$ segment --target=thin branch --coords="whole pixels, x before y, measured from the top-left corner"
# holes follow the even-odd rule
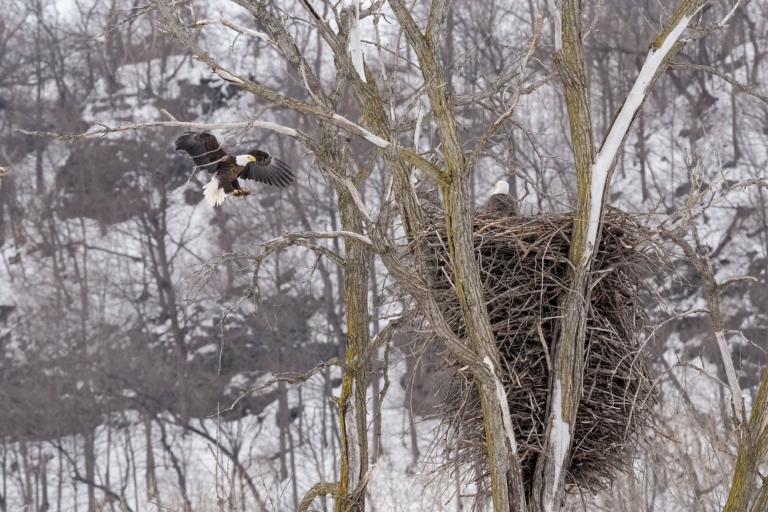
[[[513,91],[513,95],[507,106],[506,111],[493,122],[479,138],[474,148],[468,157],[466,165],[471,166],[485,146],[490,138],[503,123],[507,119],[512,116],[519,100],[522,87],[522,81],[520,78],[515,85]],[[528,41],[526,55],[512,74],[512,76],[522,77],[525,69],[532,58],[539,41],[543,27],[543,13],[538,10],[535,21],[533,33]],[[510,87],[507,83],[506,88]]]
[[[752,87],[747,85],[712,67],[698,64],[686,63],[676,63],[672,62],[667,66],[671,69],[701,71],[715,75],[742,91],[768,104],[768,97],[759,93]]]
[[[59,140],[71,142],[77,140],[97,136],[102,136],[112,133],[144,129],[154,127],[177,127],[198,130],[241,130],[253,127],[267,129],[296,138],[303,137],[310,138],[297,130],[273,123],[261,121],[252,121],[236,123],[207,123],[173,121],[159,121],[137,124],[129,124],[115,127],[111,127],[97,122],[102,128],[79,134],[69,135],[53,132],[18,130],[17,131],[26,135],[45,137],[54,137]]]
[[[308,239],[317,238],[336,238],[345,237],[354,238],[372,247],[373,243],[369,238],[363,235],[349,231],[331,231],[325,232],[304,231],[300,232],[296,232],[286,233],[282,236],[271,240],[261,245],[267,245],[282,240],[294,240],[304,238]]]
[[[720,292],[724,290],[724,289],[732,284],[739,282],[759,282],[759,279],[752,276],[739,276],[737,277],[731,278],[722,283],[718,285],[718,291]]]
[[[231,411],[246,397],[256,392],[269,387],[279,382],[283,382],[292,384],[305,382],[323,369],[334,366],[338,366],[342,368],[346,371],[350,371],[350,368],[338,358],[336,357],[320,363],[307,372],[302,374],[296,373],[291,373],[279,374],[261,385],[246,389],[228,408],[221,410],[219,414]],[[212,415],[207,418],[213,418],[218,415]]]
[[[417,315],[417,309],[409,309],[396,318],[392,319],[388,323],[371,342],[360,360],[367,361],[372,354],[382,346],[388,343],[396,331],[405,324],[409,322]]]
[[[165,22],[155,21],[161,31],[171,34],[178,39],[215,73],[228,82],[236,84],[246,91],[266,99],[283,108],[294,111],[300,114],[309,115],[328,122],[357,136],[364,138],[373,144],[383,148],[388,147],[390,143],[321,105],[315,105],[282,95],[243,76],[238,76],[225,69],[197,44],[185,27],[181,25],[170,9],[169,6],[157,0],[153,0],[153,3],[162,14]]]
[[[240,34],[246,34],[264,40],[269,43],[275,45],[276,43],[270,39],[267,34],[237,25],[226,19],[222,18],[218,20],[199,20],[190,25],[189,28],[196,28],[208,25],[220,24],[227,27]]]

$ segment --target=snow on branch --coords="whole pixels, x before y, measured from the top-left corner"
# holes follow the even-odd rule
[[[282,236],[267,242],[264,245],[270,244],[272,242],[283,239],[289,240],[298,239],[329,238],[353,238],[367,245],[372,246],[372,241],[367,237],[363,235],[349,231],[340,231],[317,232],[309,231],[286,233]]]
[[[563,48],[562,41],[562,18],[561,13],[557,7],[556,0],[548,0],[548,6],[551,13],[553,17],[555,34],[555,52],[562,52]]]
[[[164,109],[160,111],[168,117],[171,121],[156,121],[145,123],[124,125],[115,127],[111,127],[103,123],[95,122],[101,128],[79,134],[69,135],[55,132],[33,131],[18,129],[18,132],[28,135],[47,137],[54,137],[59,140],[71,142],[81,139],[97,136],[102,136],[113,133],[144,129],[154,127],[177,127],[198,130],[247,130],[253,127],[266,129],[287,135],[295,138],[308,137],[297,130],[274,123],[254,120],[236,123],[202,123],[178,121]]]
[[[737,419],[741,421],[743,409],[743,400],[742,393],[737,377],[730,350],[727,344],[724,331],[720,330],[715,333],[716,340],[724,365],[728,382],[732,395],[732,402]]]
[[[237,76],[221,67],[208,53],[204,51],[190,35],[186,26],[182,26],[168,5],[159,0],[152,0],[154,4],[161,12],[164,22],[157,20],[156,24],[160,30],[177,38],[214,72],[226,80],[237,84],[245,90],[253,94],[261,97],[279,106],[303,115],[308,115],[331,123],[382,148],[388,147],[390,143],[367,130],[330,110],[320,105],[312,105],[303,101],[288,97],[241,76]]]
[[[689,22],[705,2],[684,2],[656,41],[652,44],[645,62],[633,86],[615,119],[597,155],[592,171],[590,190],[590,207],[588,231],[586,241],[587,253],[595,246],[602,208],[604,191],[608,183],[608,179],[626,139],[628,133],[653,84],[664,66]],[[687,8],[693,3],[694,9]]]
[[[705,284],[708,306],[708,312],[725,370],[728,382],[732,395],[732,404],[735,415],[734,419],[737,423],[744,420],[744,400],[729,348],[727,343],[725,325],[721,310],[720,294],[726,286],[732,283],[749,279],[742,276],[728,280],[723,283],[718,283],[716,279],[709,253],[700,242],[697,230],[694,224],[690,224],[695,247],[680,234],[663,228],[659,229],[659,233],[666,236],[681,249],[690,262],[701,276]]]
[[[556,460],[554,478],[554,482],[559,482],[560,474],[565,463],[572,439],[570,425],[565,417],[563,417],[563,396],[562,383],[558,375],[555,379],[553,387],[553,401],[551,425],[551,432],[548,440],[550,447],[548,451],[554,454]],[[552,505],[555,496],[550,496],[550,499],[545,499],[545,508]]]
[[[350,132],[360,136],[375,145],[381,148],[385,148],[391,145],[391,143],[377,136],[371,132],[358,126],[347,119],[335,113],[330,117],[341,127],[349,130]]]
[[[222,18],[218,20],[199,20],[188,26],[191,28],[196,28],[208,25],[220,24],[231,29],[241,35],[243,34],[262,39],[271,44],[275,45],[275,42],[271,40],[267,34],[237,25],[226,19]]]
[[[360,77],[363,83],[367,83],[364,68],[362,45],[360,26],[360,0],[352,0],[352,11],[350,17],[349,45],[352,64],[354,68]]]

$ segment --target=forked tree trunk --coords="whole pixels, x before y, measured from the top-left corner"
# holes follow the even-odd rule
[[[592,197],[590,191],[592,168],[594,164],[595,152],[582,46],[581,3],[577,0],[562,0],[562,50],[555,54],[554,59],[562,82],[568,114],[577,178],[577,204],[569,253],[568,282],[567,291],[559,300],[559,320],[556,325],[557,340],[554,344],[553,370],[550,375],[549,414],[545,435],[546,451],[538,457],[531,500],[531,510],[546,512],[559,509],[564,501],[564,482],[583,379],[584,347],[586,316],[586,286],[592,252],[587,242]]]
[[[446,223],[446,231],[456,291],[471,350],[488,368],[472,365],[471,369],[477,382],[483,411],[494,509],[498,512],[512,510],[521,511],[525,510],[522,476],[513,433],[509,424],[505,394],[501,392],[496,371],[501,368],[500,359],[485,304],[479,272],[474,255],[469,183],[470,171],[459,136],[450,91],[444,86],[446,79],[443,67],[439,60],[439,25],[445,12],[446,3],[440,0],[433,1],[425,35],[421,32],[405,5],[400,0],[394,0],[389,3],[417,56],[425,83],[441,85],[426,88],[434,120],[439,130],[444,158],[441,185]]]
[[[695,14],[708,0],[684,0],[650,47],[648,55],[630,92],[611,124],[598,152],[594,143],[586,79],[584,68],[581,3],[577,0],[562,0],[561,38],[556,37],[555,63],[563,85],[577,176],[577,204],[569,253],[568,290],[560,299],[549,398],[545,452],[539,456],[534,477],[531,510],[545,512],[561,509],[565,499],[565,475],[568,470],[574,425],[583,383],[584,345],[588,298],[588,276],[595,251],[599,245],[602,213],[611,177],[633,125],[649,93],[674,56],[686,44],[678,40]],[[554,16],[556,23],[561,18]]]

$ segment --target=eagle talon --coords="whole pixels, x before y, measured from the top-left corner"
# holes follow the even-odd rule
[[[244,197],[250,195],[251,195],[251,190],[245,189],[238,189],[233,191],[233,196],[237,197],[240,196]]]

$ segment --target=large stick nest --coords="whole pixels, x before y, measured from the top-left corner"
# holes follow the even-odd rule
[[[652,425],[652,407],[657,399],[640,340],[645,318],[642,300],[651,259],[646,256],[649,234],[634,217],[612,209],[605,215],[600,245],[591,271],[583,391],[577,415],[567,486],[570,491],[584,489],[594,493],[610,485],[619,472],[631,469],[635,443]],[[484,296],[503,365],[503,382],[506,389],[527,491],[529,495],[537,458],[543,451],[551,358],[558,298],[566,287],[567,256],[573,224],[573,214],[549,214],[504,218],[479,213],[474,219],[474,246],[484,288]],[[444,431],[448,456],[443,462],[445,468],[459,473],[464,481],[475,480],[481,494],[486,487],[487,457],[480,399],[473,380],[456,359],[446,355],[446,366],[454,371],[445,402],[437,409]],[[431,285],[451,326],[460,337],[466,337],[454,287],[443,218],[433,213],[427,232],[418,245],[430,271]]]

